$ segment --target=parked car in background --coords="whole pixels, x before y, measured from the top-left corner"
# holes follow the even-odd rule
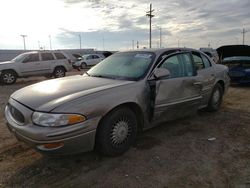
[[[230,57],[224,58],[221,62],[221,64],[225,65],[229,67],[229,75],[231,79],[231,82],[240,83],[250,83],[250,57],[248,56],[233,56],[235,57]]]
[[[104,154],[112,156],[123,154],[133,144],[139,131],[148,129],[159,124],[159,123],[194,114],[198,109],[205,108],[210,111],[217,111],[220,107],[224,94],[227,90],[229,84],[228,67],[213,62],[202,52],[186,48],[173,48],[171,49],[153,49],[123,52],[118,52],[107,58],[89,70],[86,74],[41,82],[19,90],[12,94],[5,109],[5,115],[9,129],[19,139],[29,144],[39,151],[46,154],[69,154],[91,150],[95,148]]]
[[[33,52],[29,52],[18,55],[17,57],[10,61],[4,62],[0,62],[0,81],[4,83],[5,84],[11,84],[15,83],[17,78],[35,76],[49,76],[51,75],[55,77],[55,78],[64,77],[66,72],[72,69],[72,66],[70,60],[68,60],[66,55],[61,52],[57,51],[35,51]]]
[[[93,66],[97,64],[102,61],[105,57],[103,55],[99,54],[85,54],[87,55],[83,55],[81,59],[82,60],[77,61],[73,63],[73,68],[82,68],[82,69],[86,68],[90,66]]]
[[[216,50],[211,48],[200,48],[200,52],[201,51],[210,57],[215,63],[219,63],[219,58],[218,54]]]

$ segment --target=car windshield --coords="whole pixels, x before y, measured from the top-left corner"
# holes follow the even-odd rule
[[[19,55],[10,61],[18,62],[22,61],[27,55],[28,54],[21,54]]]
[[[86,58],[90,55],[83,55],[80,57],[85,58]]]
[[[144,77],[151,65],[155,58],[155,54],[150,52],[120,52],[122,53],[117,53],[107,58],[100,63],[98,64],[87,72],[89,76],[98,77],[110,78],[117,79],[134,80],[138,80]]]

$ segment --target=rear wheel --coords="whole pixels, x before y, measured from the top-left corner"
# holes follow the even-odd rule
[[[102,122],[99,126],[97,134],[97,149],[102,153],[105,155],[111,156],[115,156],[120,155],[129,149],[129,148],[134,142],[136,138],[137,134],[137,120],[135,115],[133,111],[132,111],[128,108],[120,108],[110,113]]]
[[[223,96],[223,90],[220,84],[217,83],[214,88],[212,92],[212,94],[209,101],[208,105],[207,110],[212,112],[213,111],[218,111],[221,105]]]
[[[84,61],[81,65],[82,70],[83,69],[87,68],[87,65]]]
[[[3,83],[8,85],[13,84],[16,82],[17,76],[17,75],[14,71],[10,70],[5,70],[7,71],[3,71],[1,75],[1,80]]]
[[[56,67],[53,74],[55,78],[60,78],[65,76],[65,69],[62,67]]]

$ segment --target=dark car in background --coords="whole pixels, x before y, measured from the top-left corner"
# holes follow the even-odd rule
[[[238,83],[250,83],[250,56],[233,56],[235,57],[230,57],[224,58],[221,62],[221,64],[223,64],[229,67],[229,75],[231,79],[231,82]]]

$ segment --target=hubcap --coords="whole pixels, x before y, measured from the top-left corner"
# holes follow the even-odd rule
[[[115,124],[111,132],[111,141],[113,145],[117,145],[116,146],[121,144],[125,142],[129,136],[131,132],[131,129],[129,125],[129,120],[125,118],[121,118],[123,119],[118,120]]]
[[[64,77],[64,72],[61,70],[57,70],[56,72],[56,76],[59,77]]]
[[[213,99],[213,104],[217,104],[219,102],[220,98],[220,93],[218,89],[214,92],[213,97],[212,101]]]
[[[82,69],[86,68],[86,64],[84,63],[80,66],[82,66]]]
[[[3,75],[3,79],[5,83],[10,83],[14,82],[15,78],[13,74],[9,73],[7,73]]]

